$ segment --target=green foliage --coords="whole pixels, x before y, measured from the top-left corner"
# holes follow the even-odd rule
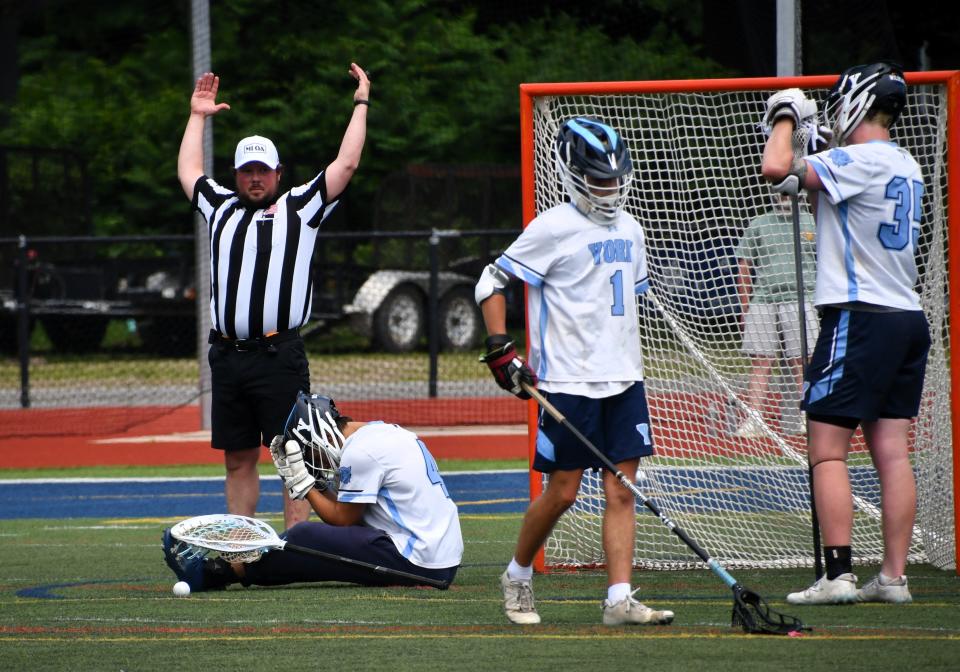
[[[357,62],[372,73],[371,106],[364,159],[348,194],[350,229],[370,228],[375,192],[386,175],[410,163],[516,163],[518,159],[518,85],[522,82],[670,78],[726,74],[719,66],[699,56],[688,37],[701,30],[697,10],[679,11],[679,0],[642,3],[609,2],[613,17],[632,14],[641,18],[643,41],[627,36],[621,25],[591,25],[592,15],[569,16],[561,11],[490,12],[486,5],[425,0],[307,3],[234,0],[210,4],[213,70],[221,75],[221,98],[233,108],[214,117],[215,178],[232,185],[231,160],[237,139],[256,132],[274,138],[287,169],[287,185],[304,182],[335,157],[352,108],[353,81],[348,75],[349,62]],[[99,234],[191,231],[189,211],[176,179],[175,163],[191,90],[190,4],[182,0],[167,10],[144,0],[100,5],[54,0],[33,10],[23,9],[18,45],[20,76],[18,94],[0,134],[0,143],[69,147],[85,156],[90,171],[94,228]]]

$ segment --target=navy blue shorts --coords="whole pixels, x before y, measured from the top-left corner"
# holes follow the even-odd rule
[[[296,338],[275,344],[272,350],[262,349],[240,352],[216,343],[211,345],[208,355],[211,372],[211,443],[214,448],[228,451],[249,449],[269,444],[273,437],[283,433],[283,427],[300,391],[310,392],[309,366],[302,339]]]
[[[364,526],[334,526],[318,522],[301,522],[280,535],[292,544],[318,550],[375,565],[426,577],[430,579],[452,583],[459,567],[436,569],[419,567],[402,556],[388,535],[381,530]],[[323,582],[332,581],[374,586],[405,585],[427,585],[412,579],[385,574],[347,563],[294,552],[271,551],[264,554],[259,561],[247,565],[243,586],[258,585],[270,586],[304,582]]]
[[[643,382],[637,382],[620,394],[600,399],[594,399],[583,396],[544,392],[544,396],[565,416],[569,423],[583,434],[614,464],[654,454],[646,396]],[[536,444],[537,448],[533,468],[544,473],[560,470],[601,469],[604,465],[576,436],[547,413],[540,409]]]
[[[827,307],[822,311],[820,332],[812,358],[806,370],[802,408],[812,415],[838,416],[870,421],[880,418],[912,418],[918,415],[930,342],[928,323],[922,311],[874,312]]]

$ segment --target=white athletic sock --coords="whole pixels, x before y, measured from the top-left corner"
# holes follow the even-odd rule
[[[631,583],[618,583],[608,586],[608,590],[607,599],[610,604],[614,604],[627,598],[631,593]]]
[[[507,574],[510,579],[518,581],[532,581],[533,571],[532,565],[524,567],[518,564],[516,560],[513,557],[507,568]]]
[[[880,585],[887,586],[894,584],[895,585],[902,585],[905,578],[905,576],[903,575],[896,577],[889,577],[879,571],[878,576]]]

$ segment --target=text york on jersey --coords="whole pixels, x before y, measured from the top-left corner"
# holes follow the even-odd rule
[[[601,262],[605,263],[628,262],[632,262],[631,252],[634,241],[622,239],[611,239],[605,241],[590,243],[588,248],[593,258],[595,265],[599,265]]]

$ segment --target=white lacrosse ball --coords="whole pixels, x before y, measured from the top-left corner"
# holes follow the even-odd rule
[[[190,595],[191,591],[189,584],[180,580],[179,582],[175,583],[173,587],[173,594],[178,597],[186,597]]]

